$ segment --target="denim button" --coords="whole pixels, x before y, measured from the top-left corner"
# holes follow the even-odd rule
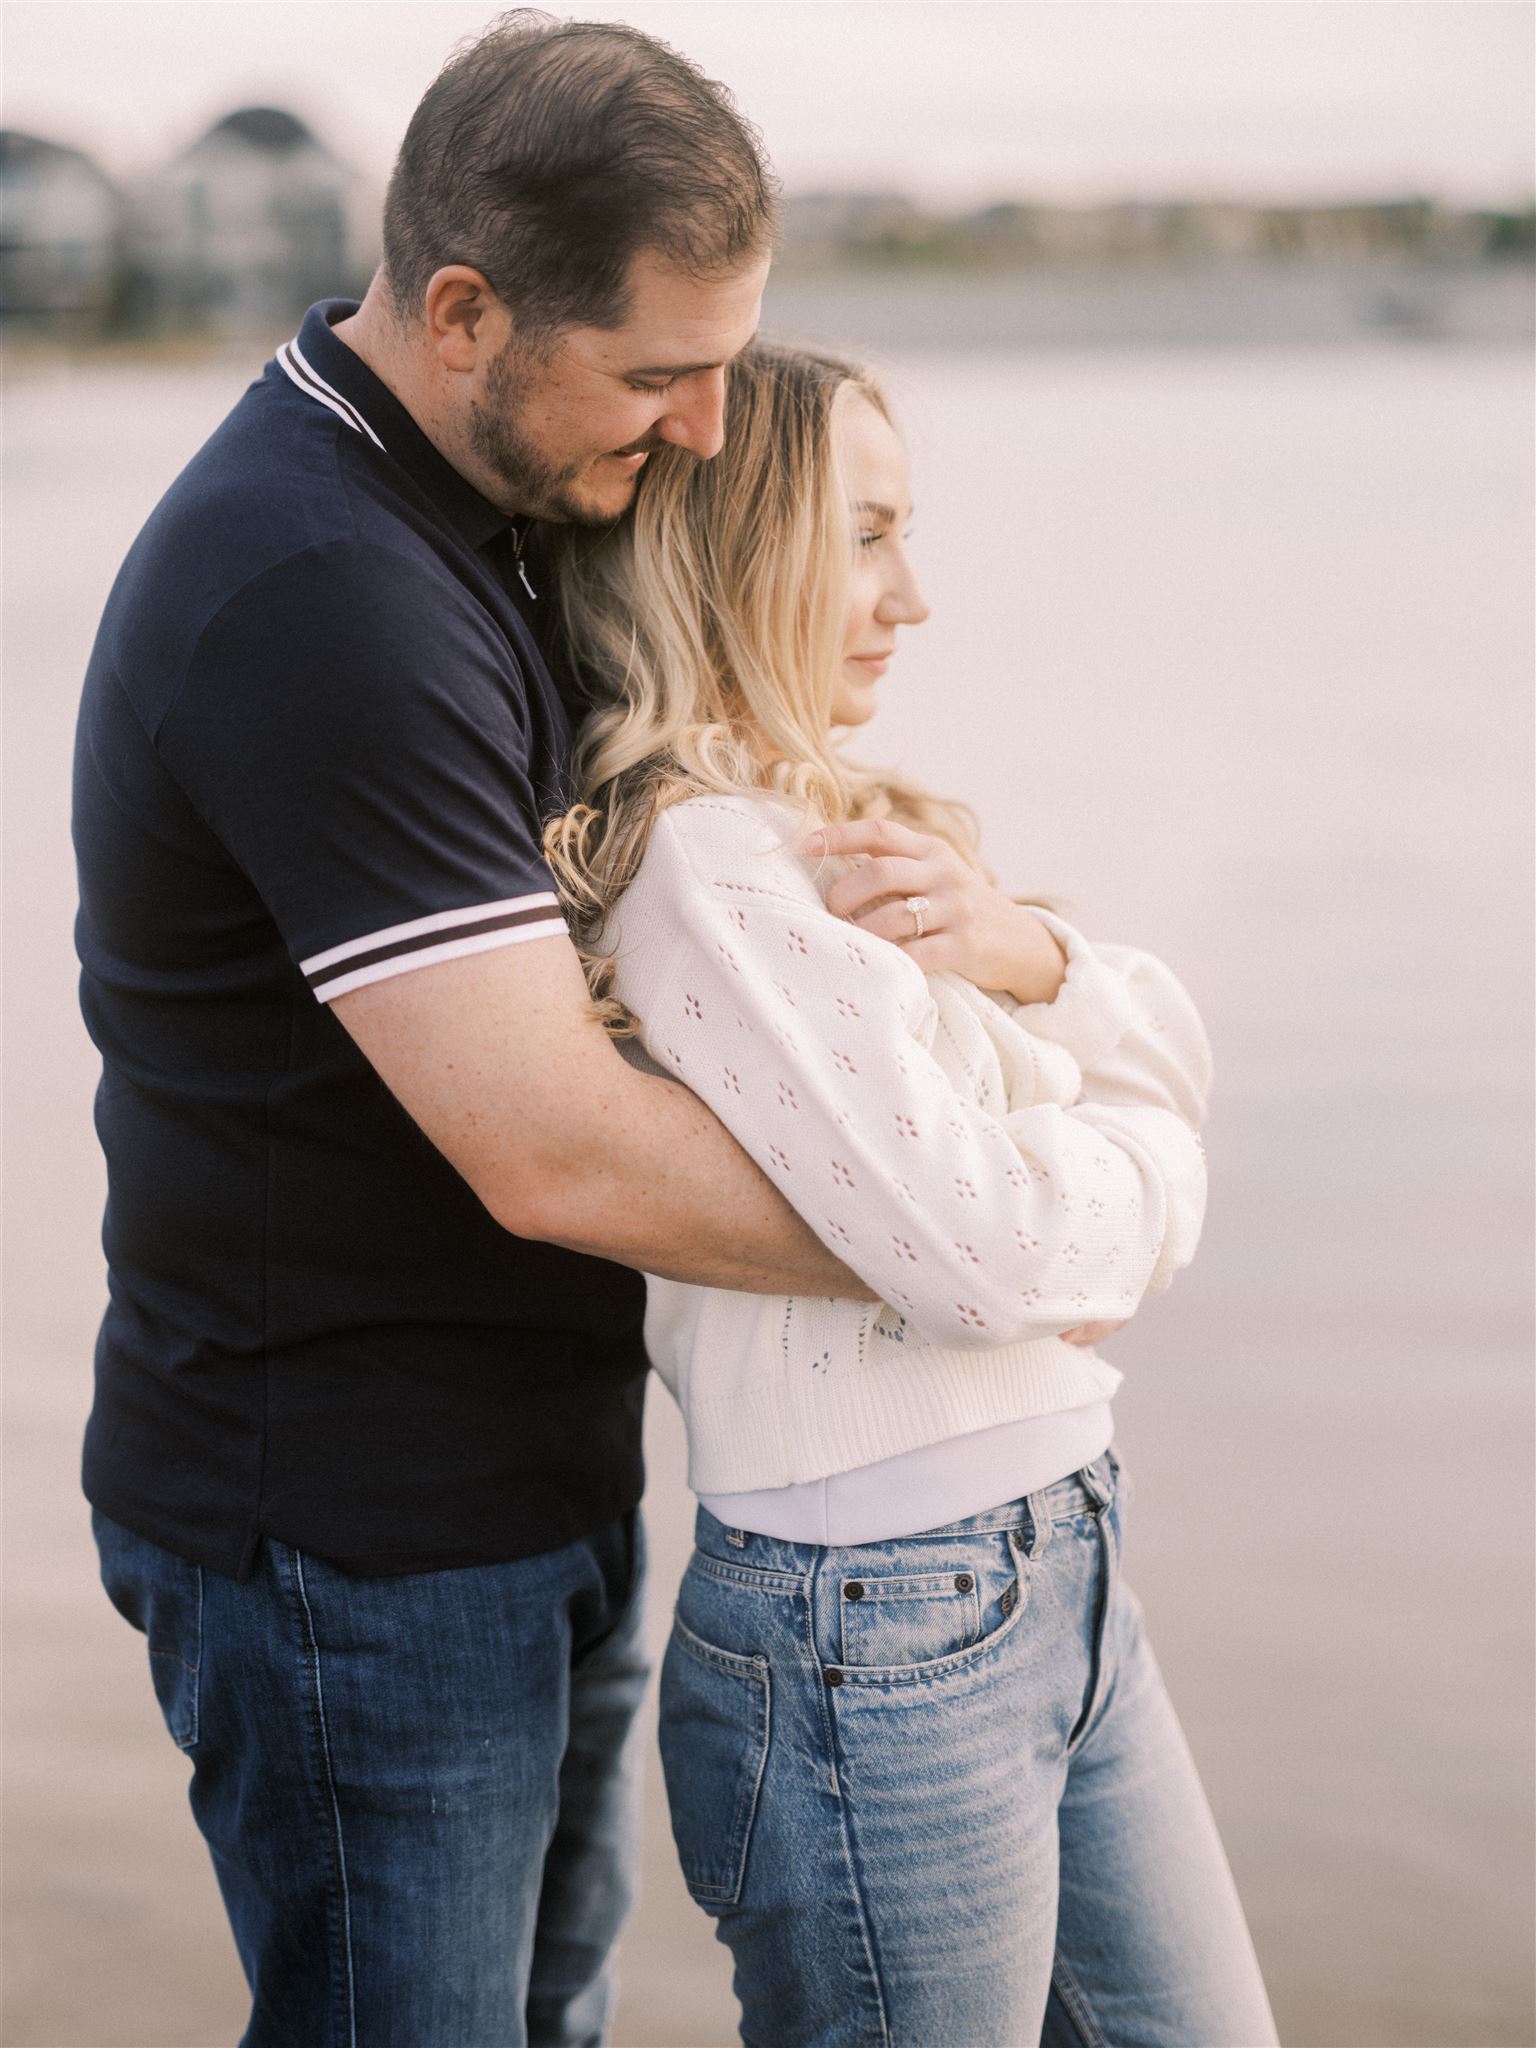
[[[965,1573],[955,1575],[954,1585],[957,1592],[968,1593],[973,1589],[974,1581],[972,1575]]]
[[[843,1683],[844,1675],[840,1669],[834,1667],[827,1670],[824,1675],[826,1685],[830,1687],[837,1687]]]
[[[861,1582],[854,1581],[846,1584],[843,1590],[845,1599],[856,1601],[864,1598],[865,1588]]]

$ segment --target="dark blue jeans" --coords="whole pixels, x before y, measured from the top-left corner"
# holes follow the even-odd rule
[[[608,1956],[628,1903],[636,1832],[633,1722],[647,1676],[640,1630],[643,1541],[638,1513],[569,1548],[518,1562],[387,1578],[357,1578],[270,1539],[246,1584],[189,1564],[97,1514],[94,1523],[106,1589],[119,1611],[147,1636],[153,1680],[170,1733],[193,1761],[192,1808],[210,1849],[254,2002],[242,2048],[560,2048],[600,2042],[609,2007]]]

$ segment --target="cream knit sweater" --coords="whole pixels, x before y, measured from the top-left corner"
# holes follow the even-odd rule
[[[737,1293],[649,1277],[646,1338],[652,1360],[685,1414],[693,1488],[714,1494],[768,1488],[821,1477],[1002,1422],[1079,1406],[1112,1394],[1122,1374],[1059,1333],[1085,1321],[1123,1319],[1193,1257],[1203,1218],[1206,1174],[1198,1136],[1211,1069],[1205,1032],[1184,988],[1154,957],[1126,947],[1093,946],[1051,913],[1038,913],[1068,952],[1066,980],[1052,1003],[1021,1006],[948,973],[925,975],[899,946],[861,933],[825,910],[821,891],[842,865],[799,853],[796,810],[776,798],[698,796],[665,811],[599,943],[616,958],[616,994],[637,1018],[648,1057],[705,1101],[827,1246],[883,1297],[883,1304]]]

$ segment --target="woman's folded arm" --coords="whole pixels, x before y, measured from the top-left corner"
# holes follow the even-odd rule
[[[1130,946],[1090,941],[1053,913],[1036,910],[1036,914],[1062,945],[1068,960],[1066,978],[1052,1003],[1020,1004],[1004,993],[992,997],[1022,1029],[1066,1048],[1080,1064],[1084,1102],[1157,1106],[1174,1112],[1193,1130],[1203,1123],[1212,1081],[1212,1051],[1197,1009],[1181,982],[1158,957]]]
[[[929,1047],[935,1009],[924,975],[898,948],[854,930],[825,911],[811,877],[780,844],[773,815],[744,800],[698,799],[667,811],[655,827],[641,872],[621,903],[616,929],[617,993],[639,1019],[647,1052],[706,1102],[827,1245],[936,1343],[986,1348],[1056,1333],[1086,1321],[1120,1319],[1189,1256],[1203,1198],[1203,1163],[1191,1132],[1170,1109],[1036,1103],[995,1116],[960,1094]]]

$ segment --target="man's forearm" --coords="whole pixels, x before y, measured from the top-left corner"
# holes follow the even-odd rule
[[[335,1004],[338,1018],[401,1104],[503,1227],[519,1237],[556,1243],[669,1277],[734,1290],[875,1300],[877,1296],[825,1249],[706,1106],[677,1082],[640,1071],[623,1057],[594,1020],[578,956],[565,940],[552,938],[447,962],[346,993]]]
[[[689,1091],[668,1079],[627,1070],[599,1142],[560,1163],[531,1209],[519,1233],[680,1281],[738,1291],[874,1300],[879,1297],[826,1248],[713,1114]]]

